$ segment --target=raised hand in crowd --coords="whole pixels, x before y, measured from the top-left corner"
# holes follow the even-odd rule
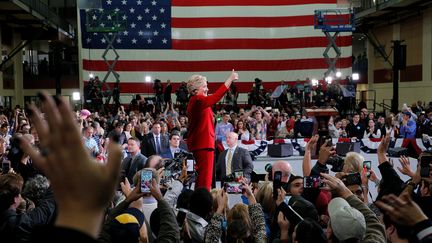
[[[225,191],[224,190],[220,190],[220,191],[221,192],[216,195],[217,207],[216,213],[220,214],[221,215],[225,215],[227,206],[227,195]]]
[[[330,157],[331,156],[335,155],[336,152],[332,146],[328,146],[327,142],[326,144],[325,142],[320,148],[319,153],[318,162],[322,164],[326,164],[327,161]]]
[[[91,158],[82,141],[81,134],[75,120],[74,115],[68,104],[61,99],[57,99],[58,105],[48,93],[44,92],[40,97],[44,105],[47,120],[46,124],[40,117],[40,111],[34,107],[30,108],[32,120],[35,126],[40,139],[41,153],[37,150],[25,139],[20,140],[22,146],[25,153],[30,155],[34,163],[50,180],[58,208],[58,214],[55,225],[80,231],[95,238],[100,230],[105,208],[112,198],[119,174],[121,158],[121,149],[114,143],[110,143],[108,161],[106,165],[98,164]],[[63,131],[68,131],[67,137]]]
[[[150,191],[152,196],[158,201],[162,200],[163,198],[163,196],[160,189],[158,180],[155,178],[153,178],[152,181]]]
[[[382,139],[377,149],[378,160],[379,164],[381,164],[387,161],[388,162],[389,160],[386,154],[390,143],[390,135],[388,132]]]
[[[398,197],[393,194],[388,195],[384,196],[380,201],[376,201],[375,204],[389,216],[392,221],[401,225],[408,226],[413,226],[420,222],[428,219],[427,217],[416,203],[412,199],[409,193],[404,192]]]
[[[278,206],[282,203],[284,202],[286,194],[286,191],[282,188],[278,189],[277,188],[278,194],[276,201],[276,205]]]
[[[397,168],[401,173],[410,177],[413,178],[415,174],[412,170],[410,166],[410,162],[409,158],[406,157],[402,155],[399,159],[399,161],[401,165],[401,167],[397,167]]]
[[[330,191],[333,195],[341,197],[345,199],[354,194],[352,194],[352,193],[339,178],[337,178],[334,176],[328,174],[322,173],[321,172],[321,176],[324,178],[323,180],[326,185],[326,189]]]
[[[312,154],[315,149],[319,136],[317,133],[316,135],[314,135],[306,145],[305,150],[305,154],[303,158],[302,170],[304,176],[309,176],[311,172],[312,167],[311,162],[311,158]]]
[[[313,151],[318,141],[319,137],[319,135],[317,134],[313,136],[312,136],[308,143],[306,145],[306,150],[311,151]]]
[[[242,178],[241,182],[242,184],[243,195],[248,198],[249,205],[256,204],[257,202],[252,190],[251,186],[249,185],[247,180],[246,178]]]
[[[290,223],[286,218],[282,212],[279,212],[278,215],[277,222],[279,226],[281,232],[280,233],[280,240],[288,240],[289,238],[289,233]]]

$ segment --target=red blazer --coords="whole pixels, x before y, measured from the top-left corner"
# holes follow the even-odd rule
[[[208,96],[200,95],[195,95],[190,98],[187,109],[187,114],[189,123],[188,130],[188,135],[187,139],[188,149],[192,151],[203,149],[215,149],[215,136],[214,119],[213,112],[211,107],[219,101],[229,89],[223,84],[217,90],[214,94]]]

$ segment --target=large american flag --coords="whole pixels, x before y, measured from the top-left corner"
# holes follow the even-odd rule
[[[282,80],[294,82],[308,78],[322,80],[327,67],[323,54],[328,41],[321,30],[315,30],[313,25],[314,9],[337,9],[336,0],[136,0],[103,0],[101,9],[91,10],[80,10],[81,34],[81,54],[83,66],[82,79],[87,82],[90,72],[102,79],[108,69],[101,56],[108,42],[101,33],[86,33],[86,25],[93,25],[110,23],[108,13],[118,12],[121,19],[125,21],[126,29],[117,33],[114,44],[120,56],[115,69],[120,75],[120,85],[122,93],[145,93],[152,92],[151,83],[146,83],[144,77],[148,76],[162,80],[171,79],[175,90],[178,84],[186,80],[190,75],[198,73],[207,76],[211,90],[227,77],[231,69],[238,71],[240,78],[236,85],[240,92],[248,92],[252,87],[254,79],[258,77],[263,80],[265,88],[275,88]],[[336,66],[344,75],[351,75],[352,33],[342,33],[337,42],[343,54]],[[115,83],[115,78],[111,75],[106,82]],[[108,58],[114,58],[114,53],[109,51]]]

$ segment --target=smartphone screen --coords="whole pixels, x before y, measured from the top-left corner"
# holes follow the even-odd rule
[[[325,183],[323,182],[323,178],[320,176],[305,176],[303,180],[304,184],[304,188],[321,188],[325,187]]]
[[[432,156],[430,155],[423,155],[421,158],[420,164],[421,166],[421,172],[420,170],[421,177],[429,177],[430,175],[430,164],[432,161]]]
[[[140,188],[142,193],[150,193],[150,189],[152,180],[152,172],[151,170],[147,170],[143,169],[141,172],[141,183]]]
[[[281,188],[282,181],[281,183],[282,176],[282,172],[281,171],[277,171],[274,173],[273,184],[273,198],[276,199],[277,199],[278,195],[278,190],[276,190]]]
[[[226,193],[231,194],[241,194],[242,192],[242,184],[238,182],[228,182],[224,184],[224,186]]]
[[[371,161],[364,161],[363,163],[363,167],[367,169],[369,172],[371,169]]]
[[[187,159],[187,172],[194,172],[194,160],[192,159]]]
[[[371,165],[371,161],[364,161],[363,164],[363,168],[366,169],[366,176],[370,177],[368,176],[370,176]]]

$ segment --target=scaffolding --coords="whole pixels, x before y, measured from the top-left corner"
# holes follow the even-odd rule
[[[127,21],[121,17],[124,13],[120,11],[111,10],[113,11],[97,9],[86,9],[86,31],[90,33],[102,33],[107,43],[106,48],[102,55],[102,57],[108,68],[107,72],[102,80],[102,82],[106,90],[106,94],[105,104],[109,104],[113,93],[110,87],[106,82],[111,73],[115,77],[116,86],[120,83],[120,76],[114,69],[117,62],[120,57],[114,46],[114,43],[119,32],[127,30]],[[114,54],[114,59],[108,59],[108,54],[111,50]],[[94,16],[98,16],[98,18],[92,17]]]
[[[315,10],[314,19],[314,29],[321,29],[327,38],[329,42],[323,54],[328,65],[328,69],[324,74],[324,78],[334,76],[336,72],[336,66],[337,62],[341,55],[341,49],[338,45],[337,40],[341,32],[353,32],[355,29],[353,22],[354,20],[354,15],[351,9],[328,9],[324,10]],[[330,57],[329,53],[332,48],[336,54],[334,57]]]

